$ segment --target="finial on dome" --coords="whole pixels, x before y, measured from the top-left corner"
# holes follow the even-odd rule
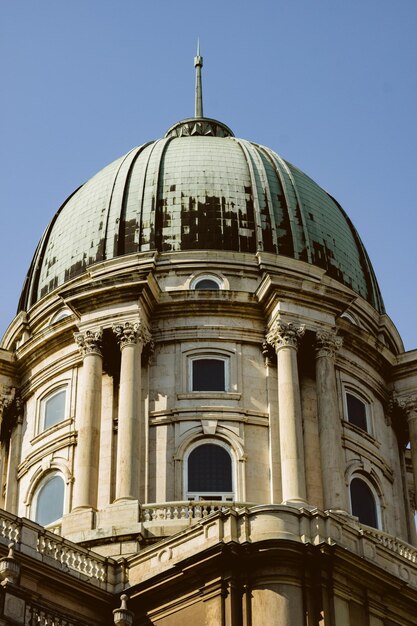
[[[195,118],[203,118],[203,111],[202,90],[201,69],[203,65],[203,58],[200,54],[200,43],[198,38],[197,47],[197,54],[194,58],[194,65],[196,69],[195,94]]]

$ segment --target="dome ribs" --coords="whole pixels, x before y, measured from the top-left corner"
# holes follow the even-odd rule
[[[288,239],[291,235],[293,254],[294,258],[308,262],[312,262],[311,253],[311,248],[308,236],[308,232],[303,217],[300,200],[293,178],[286,162],[282,159],[278,155],[267,148],[263,147],[263,149],[270,159],[272,163],[283,193],[284,204],[287,214],[287,218],[284,218],[284,223],[288,223],[289,227],[288,234]],[[287,239],[286,244],[287,250],[289,247],[289,242]]]
[[[157,250],[170,253],[191,250],[221,250],[254,254],[259,250],[310,263],[324,269],[328,276],[342,283],[366,299],[381,312],[385,310],[372,267],[359,236],[340,205],[309,177],[268,148],[246,140],[232,137],[194,133],[190,126],[179,124],[168,137],[142,145],[110,164],[70,196],[57,213],[45,233],[36,251],[23,288],[18,310],[28,309],[40,298],[83,273],[89,265],[124,255]]]
[[[139,157],[143,152],[152,142],[149,142],[130,152],[125,156],[127,157],[121,164],[116,176],[113,187],[106,218],[106,224],[104,238],[104,246],[106,249],[106,241],[111,237],[110,232],[110,215],[113,204],[115,204],[115,210],[114,221],[117,225],[113,237],[113,255],[117,256],[137,251],[138,247],[137,236],[137,232],[138,222],[137,218],[126,220],[127,208],[128,200],[131,189],[132,175]],[[122,168],[125,164],[129,166],[125,175],[122,178],[121,173]],[[127,159],[131,156],[131,161],[129,165]],[[119,210],[117,204],[118,200],[120,204]]]

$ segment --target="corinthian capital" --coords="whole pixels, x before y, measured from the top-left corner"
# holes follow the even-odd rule
[[[267,333],[266,338],[267,342],[271,344],[277,351],[283,347],[292,347],[297,349],[300,340],[303,336],[305,332],[305,325],[298,326],[291,322],[287,323],[277,319],[273,323],[269,332]]]
[[[343,342],[342,338],[337,336],[336,332],[332,331],[325,331],[319,330],[316,334],[316,357],[328,357],[333,359],[337,350],[339,350]]]
[[[401,408],[405,410],[408,419],[417,419],[417,395],[409,396],[398,400],[398,404]]]
[[[112,329],[116,336],[122,350],[125,346],[136,344],[139,340],[144,345],[150,342],[151,336],[145,325],[141,322],[132,323],[127,321],[122,324],[115,324]]]
[[[102,342],[102,330],[100,329],[96,331],[88,330],[83,333],[75,333],[74,336],[76,342],[83,357],[92,354],[102,356],[101,348]]]

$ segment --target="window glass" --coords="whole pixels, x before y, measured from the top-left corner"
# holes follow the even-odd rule
[[[361,523],[377,528],[378,528],[377,508],[374,496],[369,486],[362,480],[358,478],[353,478],[350,485],[350,489],[352,509],[352,514],[357,517]]]
[[[191,361],[192,373],[192,391],[225,391],[226,387],[225,374],[225,365],[226,363],[224,359],[206,358],[199,359],[194,359]]]
[[[367,420],[367,407],[365,403],[356,396],[350,393],[346,393],[347,410],[348,420],[351,423],[365,431],[368,431]]]
[[[64,480],[59,476],[55,476],[43,485],[39,491],[36,502],[36,512],[35,521],[44,526],[49,524],[61,518],[63,514],[64,497],[65,487]]]
[[[66,391],[62,390],[45,400],[44,407],[44,430],[63,420],[65,416],[65,411]]]
[[[204,278],[196,282],[194,288],[200,290],[219,290],[219,285],[215,280],[208,278]]]
[[[214,444],[202,444],[193,450],[190,454],[188,460],[188,492],[194,492],[212,494],[216,492],[219,493],[232,492],[232,466],[230,454],[221,446]]]

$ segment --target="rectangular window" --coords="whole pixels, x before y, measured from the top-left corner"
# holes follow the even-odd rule
[[[226,391],[226,360],[218,358],[196,358],[191,360],[191,391]]]
[[[367,405],[361,400],[356,396],[352,394],[347,392],[346,394],[347,412],[348,421],[354,425],[358,427],[367,432],[368,432]]]

